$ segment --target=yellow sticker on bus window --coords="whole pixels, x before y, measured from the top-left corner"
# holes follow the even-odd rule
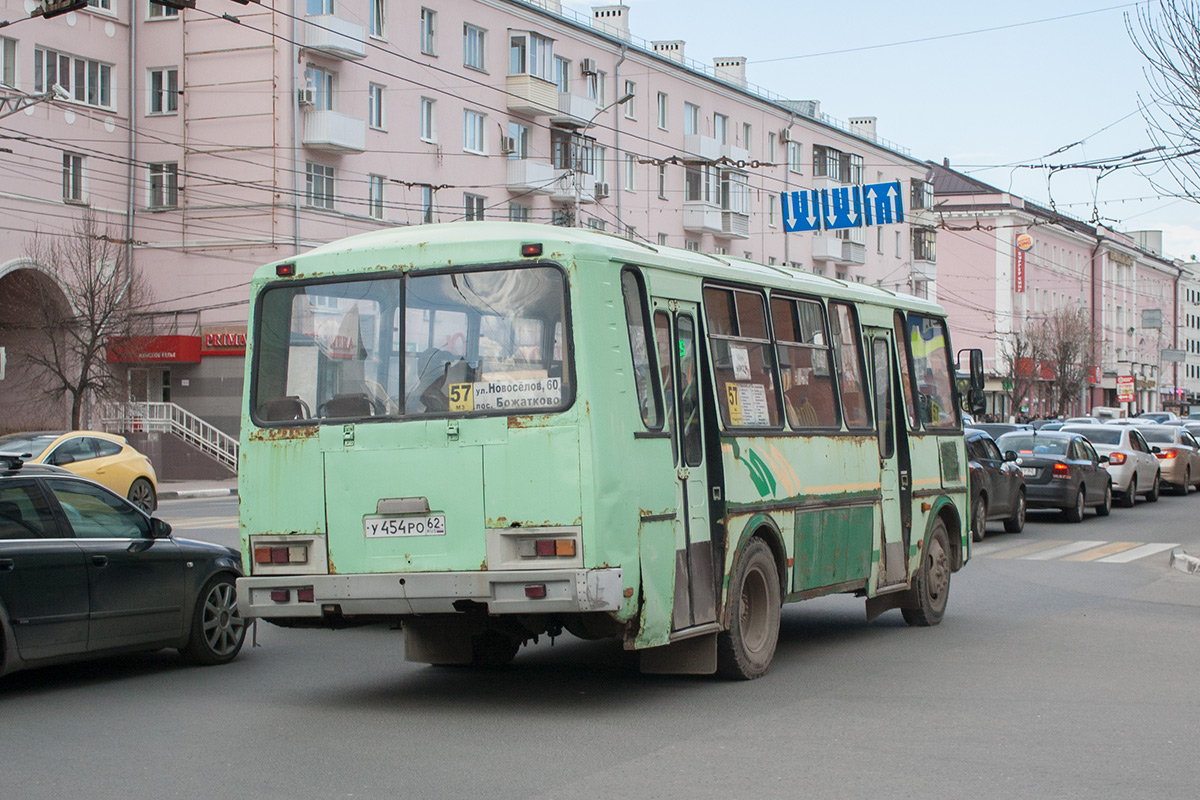
[[[738,390],[738,386],[734,383],[726,383],[725,386],[729,416],[729,421],[731,426],[739,426],[743,425],[740,395]]]
[[[469,382],[457,383],[449,385],[449,410],[452,412],[469,412],[474,410],[474,405],[473,384]]]

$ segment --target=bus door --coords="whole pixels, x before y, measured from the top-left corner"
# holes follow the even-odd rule
[[[885,329],[869,329],[878,451],[880,460],[882,529],[881,536],[881,559],[877,588],[907,584],[907,570],[911,531],[911,468],[908,452],[907,432],[903,413],[897,413],[897,399],[900,395],[892,331]]]
[[[673,632],[716,620],[716,595],[712,535],[710,520],[708,475],[705,451],[704,412],[705,392],[701,389],[698,341],[699,306],[695,303],[654,298],[654,324],[668,430],[672,438],[673,467],[677,478],[676,562],[672,622]]]

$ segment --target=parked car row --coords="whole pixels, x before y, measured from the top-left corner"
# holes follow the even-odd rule
[[[1185,496],[1193,487],[1200,489],[1200,439],[1185,425],[1148,419],[1103,421],[1089,418],[1087,422],[1070,420],[1055,426],[982,425],[966,428],[966,445],[970,468],[972,496],[971,528],[974,541],[983,540],[987,521],[1003,520],[1007,532],[1021,532],[1027,509],[1060,509],[1068,521],[1081,522],[1088,508],[1094,508],[1098,516],[1108,516],[1115,500],[1122,507],[1133,507],[1139,495],[1147,502],[1156,502],[1164,488]],[[993,441],[989,428],[1000,434]]]

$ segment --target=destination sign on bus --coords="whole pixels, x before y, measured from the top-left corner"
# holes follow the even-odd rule
[[[451,412],[467,412],[477,410],[518,410],[557,406],[562,400],[562,379],[555,377],[540,378],[451,384],[449,388],[449,407]]]

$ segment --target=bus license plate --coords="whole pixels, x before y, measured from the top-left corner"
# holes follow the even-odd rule
[[[446,531],[445,514],[429,515],[389,516],[385,517],[375,516],[364,518],[364,533],[367,538],[383,538],[413,536],[428,536],[445,535]]]

